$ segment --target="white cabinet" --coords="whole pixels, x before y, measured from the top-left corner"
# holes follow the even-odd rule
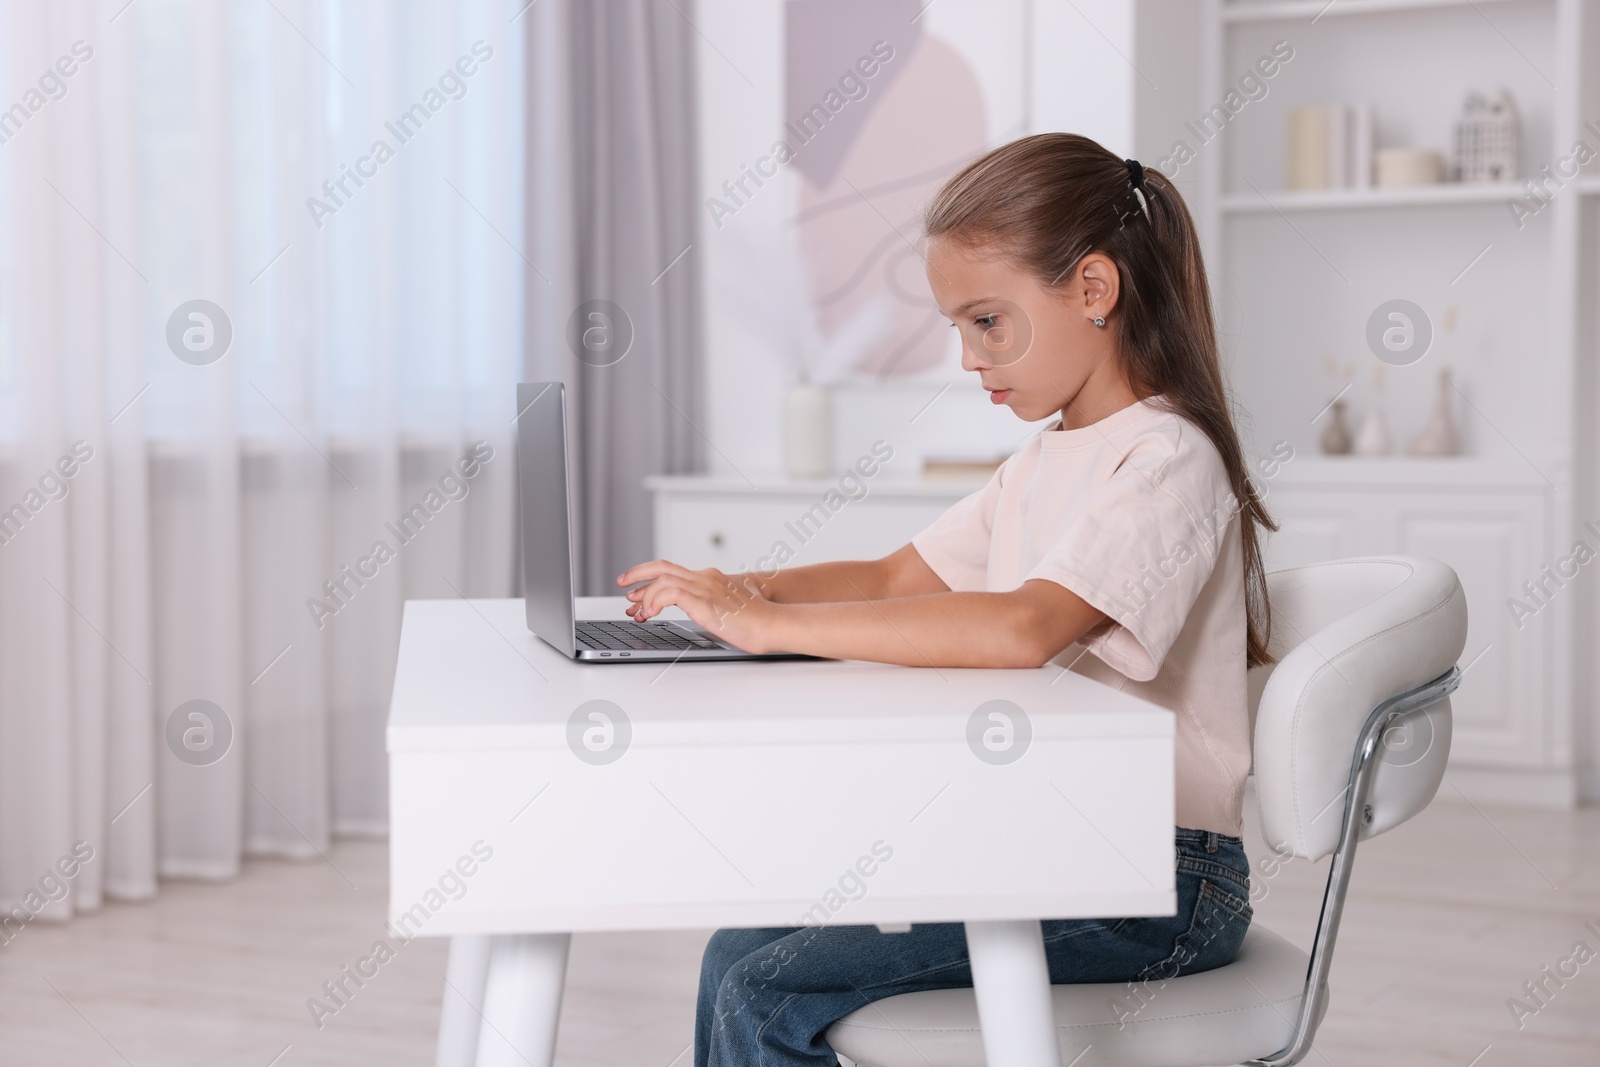
[[[748,482],[738,477],[659,476],[645,480],[655,500],[655,547],[657,555],[691,568],[713,566],[729,572],[769,565],[761,562],[786,551],[795,565],[833,560],[879,558],[900,548],[959,499],[981,486],[982,482],[952,484],[860,479],[841,486],[836,480]]]
[[[1441,495],[1435,499],[1407,500],[1392,510],[1393,536],[1401,551],[1443,559],[1457,571],[1467,596],[1470,633],[1462,664],[1473,663],[1452,703],[1455,719],[1454,745],[1459,761],[1536,767],[1544,765],[1549,741],[1547,667],[1544,654],[1549,636],[1546,617],[1527,620],[1518,630],[1505,603],[1524,577],[1538,574],[1543,526],[1540,502],[1516,499],[1490,500]]]
[[[1398,553],[1435,557],[1455,569],[1468,599],[1469,631],[1461,665],[1467,673],[1452,700],[1454,723],[1451,768],[1534,772],[1546,780],[1540,796],[1559,802],[1572,783],[1553,703],[1554,633],[1549,609],[1518,617],[1507,607],[1510,598],[1526,599],[1522,586],[1550,562],[1550,489],[1532,470],[1465,459],[1429,460],[1302,457],[1292,462],[1270,485],[1266,506],[1282,528],[1265,543],[1268,569],[1345,556]]]

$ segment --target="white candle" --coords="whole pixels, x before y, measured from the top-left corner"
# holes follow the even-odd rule
[[[798,383],[791,387],[786,396],[784,425],[785,461],[789,476],[795,478],[820,478],[830,473],[832,466],[832,420],[831,397],[823,387],[807,383]]]

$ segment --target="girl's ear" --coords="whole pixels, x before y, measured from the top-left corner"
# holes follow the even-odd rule
[[[1083,312],[1090,321],[1097,317],[1109,318],[1118,301],[1119,293],[1119,275],[1116,265],[1110,258],[1099,252],[1088,253],[1080,262],[1078,272],[1083,288]]]

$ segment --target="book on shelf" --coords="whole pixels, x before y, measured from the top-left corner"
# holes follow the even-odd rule
[[[1366,189],[1372,186],[1372,110],[1370,105],[1329,104],[1296,108],[1289,113],[1287,144],[1287,188],[1296,191],[1336,189]]]

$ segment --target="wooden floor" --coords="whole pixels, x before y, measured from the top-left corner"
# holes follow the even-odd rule
[[[162,1065],[289,1067],[313,1064],[432,1065],[445,946],[424,938],[407,946],[319,1029],[305,1004],[325,982],[366,952],[381,933],[386,859],[383,845],[346,842],[315,863],[258,862],[228,886],[172,883],[150,904],[114,906],[65,926],[29,925],[0,951],[0,1065],[95,1067]],[[1600,924],[1600,809],[1555,813],[1473,806],[1449,797],[1447,793],[1412,824],[1362,846],[1333,977],[1333,1002],[1310,1062],[1332,1067],[1405,1064],[1409,1067],[1593,1067],[1600,1062],[1600,956],[1584,967],[1518,1028],[1506,1002],[1583,942],[1600,954],[1600,939],[1583,924]],[[575,937],[558,1057],[561,1067],[687,1067],[701,933]],[[1308,946],[1327,868],[1296,861],[1269,878],[1256,920]],[[1247,841],[1257,874],[1266,851],[1254,834]]]

